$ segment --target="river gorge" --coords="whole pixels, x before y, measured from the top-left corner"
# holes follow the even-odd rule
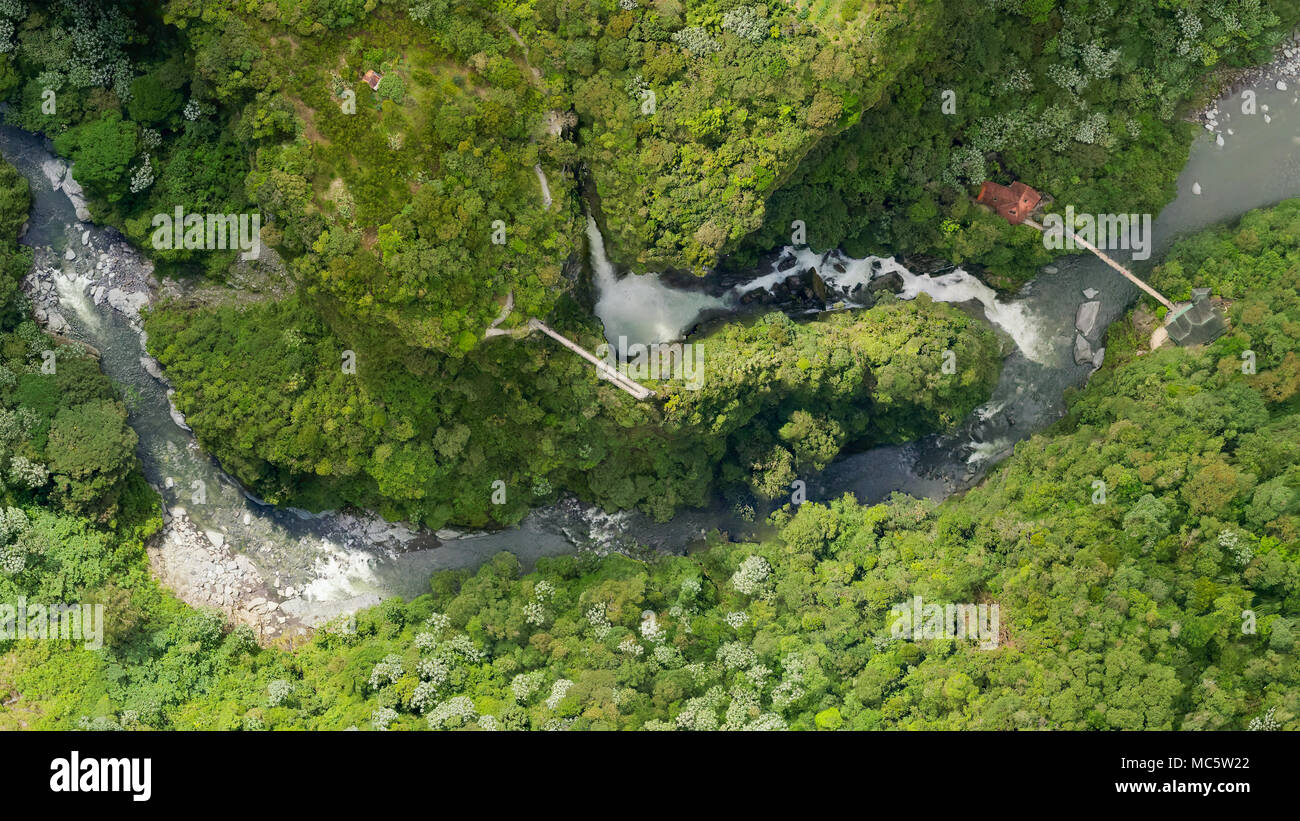
[[[165,376],[146,352],[138,312],[177,284],[155,280],[151,264],[114,229],[93,225],[67,168],[40,136],[3,126],[0,150],[31,183],[32,207],[23,242],[35,249],[36,264],[23,286],[48,331],[84,342],[99,352],[103,370],[124,392],[146,478],[163,499],[166,526],[151,554],[156,574],[191,604],[215,606],[273,636],[306,629],[393,595],[412,596],[426,591],[428,575],[438,569],[475,566],[500,550],[515,552],[523,562],[582,549],[635,551],[640,546],[680,553],[715,528],[740,538],[760,528],[735,516],[722,502],[657,523],[638,513],[609,514],[571,500],[533,512],[517,527],[489,533],[423,532],[370,515],[273,507],[253,497],[205,453],[172,405]],[[841,254],[791,247],[774,254],[769,267],[726,289],[680,288],[652,275],[621,275],[605,257],[599,230],[589,228],[595,307],[609,339],[646,343],[679,339],[704,316],[724,317],[744,309],[746,295],[778,288],[790,277],[815,268],[841,309],[853,309],[855,294],[887,280],[903,299],[925,294],[938,301],[957,303],[989,321],[1010,343],[994,395],[955,431],[845,456],[809,481],[809,499],[822,500],[851,492],[863,501],[877,501],[896,491],[937,499],[971,486],[1026,437],[1062,416],[1065,390],[1083,384],[1102,360],[1105,330],[1132,306],[1138,291],[1093,256],[1061,257],[1014,296],[1000,295],[960,268],[938,275],[917,275],[889,258],[852,259]],[[1284,62],[1252,77],[1259,113],[1242,115],[1236,91],[1218,100],[1177,182],[1177,195],[1153,223],[1156,259],[1175,237],[1300,193],[1300,101],[1279,76],[1294,77],[1294,67]],[[1086,328],[1076,328],[1080,305],[1093,302]]]

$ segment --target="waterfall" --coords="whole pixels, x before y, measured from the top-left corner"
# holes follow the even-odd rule
[[[731,302],[702,292],[673,288],[661,282],[656,274],[627,274],[620,279],[606,256],[603,238],[594,219],[588,215],[587,227],[593,280],[597,294],[595,313],[603,322],[607,339],[614,345],[621,335],[633,343],[669,342],[679,339],[704,310],[727,308]]]

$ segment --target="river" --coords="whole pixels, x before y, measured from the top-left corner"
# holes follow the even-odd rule
[[[251,497],[204,452],[170,405],[166,382],[151,373],[135,310],[157,290],[149,264],[114,230],[79,221],[71,199],[56,185],[59,164],[45,139],[10,127],[1,127],[0,151],[32,184],[32,210],[23,242],[36,249],[36,264],[24,287],[37,295],[46,319],[100,351],[103,370],[124,392],[146,477],[159,493],[168,512],[168,542],[180,561],[205,552],[246,559],[262,582],[241,595],[271,601],[273,610],[260,616],[275,634],[294,626],[310,626],[392,595],[413,596],[427,590],[427,578],[436,569],[474,566],[503,549],[518,554],[524,563],[582,548],[632,551],[639,545],[670,551],[684,551],[713,528],[739,535],[761,532],[721,505],[681,513],[663,524],[636,513],[607,514],[571,500],[531,513],[519,526],[487,534],[423,533],[370,516],[276,508]],[[1086,289],[1095,289],[1100,313],[1089,343],[1094,348],[1136,298],[1136,289],[1093,257],[1063,257],[1012,298],[1004,299],[962,270],[935,277],[915,276],[890,259],[858,259],[787,248],[765,269],[723,296],[672,286],[652,275],[621,276],[608,264],[593,224],[591,247],[597,311],[610,338],[646,342],[678,338],[704,313],[736,310],[743,292],[768,285],[802,267],[816,266],[831,286],[844,289],[892,271],[904,280],[903,297],[925,292],[937,300],[973,305],[1015,342],[993,396],[954,432],[903,445],[876,448],[842,458],[809,482],[809,498],[824,499],[852,491],[861,501],[877,501],[896,491],[937,499],[973,484],[1020,440],[1060,418],[1065,389],[1085,382],[1094,365],[1075,363],[1075,314]],[[1300,109],[1294,91],[1281,91],[1268,76],[1253,84],[1260,113],[1249,117],[1236,112],[1236,97],[1220,101],[1219,141],[1208,131],[1198,137],[1178,181],[1178,195],[1156,219],[1154,257],[1176,236],[1300,193]],[[196,581],[186,600],[204,594]]]

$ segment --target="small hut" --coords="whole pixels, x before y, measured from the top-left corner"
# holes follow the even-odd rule
[[[1034,189],[1019,181],[1014,182],[1008,187],[986,180],[982,185],[976,201],[989,206],[1000,216],[1013,225],[1020,224],[1029,217],[1042,199],[1042,195]]]
[[[363,81],[367,83],[372,90],[377,90],[379,84],[383,76],[372,70],[368,70],[363,77]]]
[[[1215,309],[1210,300],[1210,288],[1197,288],[1192,290],[1192,300],[1166,317],[1164,327],[1169,337],[1180,346],[1200,345],[1207,344],[1222,335],[1226,330],[1226,322],[1220,312]]]

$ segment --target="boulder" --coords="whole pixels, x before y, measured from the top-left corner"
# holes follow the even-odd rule
[[[140,292],[135,293],[127,292],[121,289],[115,288],[109,291],[107,295],[107,301],[113,309],[131,318],[138,319],[140,309],[147,305],[149,301],[148,294]]]
[[[904,286],[904,282],[902,277],[897,271],[892,271],[886,274],[873,277],[867,287],[868,291],[873,293],[882,290],[886,290],[896,293],[901,292]]]
[[[1090,300],[1094,299],[1098,296],[1099,292],[1096,288],[1088,288],[1083,291],[1083,294],[1086,299]]]
[[[1082,334],[1089,337],[1095,330],[1101,304],[1099,301],[1090,301],[1081,304],[1077,310],[1075,323],[1076,329]]]
[[[50,309],[47,314],[46,327],[49,332],[56,334],[64,334],[72,330],[64,317],[56,310]]]
[[[814,270],[811,273],[811,285],[813,292],[818,300],[825,302],[828,300],[828,289],[822,277]]]
[[[145,355],[140,357],[140,362],[143,368],[153,377],[160,380],[164,379],[159,362],[152,356]]]
[[[59,189],[67,173],[67,165],[61,160],[57,158],[52,158],[43,162],[41,166],[42,172],[50,182],[52,188]]]
[[[78,220],[83,221],[89,221],[91,217],[81,185],[69,174],[59,187],[64,193],[72,204]]]
[[[1090,345],[1088,341],[1082,334],[1076,333],[1076,337],[1074,343],[1074,359],[1077,365],[1091,364],[1093,357],[1093,353]]]

